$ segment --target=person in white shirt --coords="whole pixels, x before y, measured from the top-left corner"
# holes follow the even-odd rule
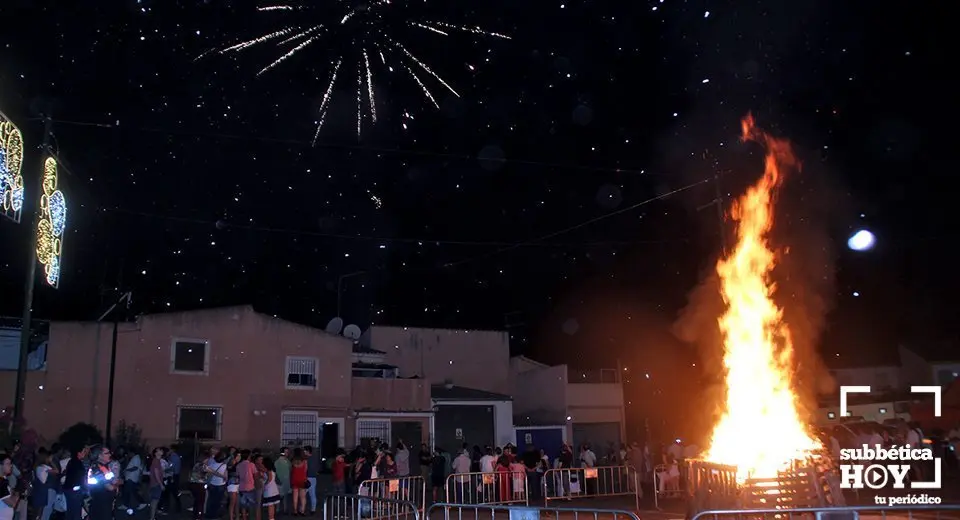
[[[122,489],[122,501],[125,507],[129,509],[135,508],[142,509],[149,505],[140,499],[140,486],[142,474],[144,469],[142,460],[139,454],[133,451],[124,469],[124,483]]]
[[[668,447],[667,452],[676,461],[681,460],[683,453],[682,440],[678,438]]]
[[[479,459],[480,471],[484,473],[490,473],[494,472],[496,459],[493,454],[493,449],[487,446],[486,453]]]
[[[597,457],[591,449],[589,444],[584,444],[582,448],[580,457],[580,461],[583,467],[587,468],[591,468],[596,467]]]
[[[456,492],[459,503],[469,503],[464,500],[469,498],[470,488],[470,473],[472,461],[466,449],[462,449],[452,463],[452,471],[456,474],[464,474],[456,478],[458,483]]]

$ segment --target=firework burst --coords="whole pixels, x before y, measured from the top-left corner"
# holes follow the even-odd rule
[[[460,26],[441,21],[407,18],[402,4],[385,0],[374,0],[359,3],[352,0],[335,0],[328,3],[311,0],[298,0],[283,4],[267,5],[258,8],[258,13],[277,18],[277,30],[221,48],[205,52],[198,59],[214,54],[225,55],[267,45],[276,46],[277,56],[258,72],[257,77],[270,72],[306,50],[323,46],[329,58],[329,80],[320,103],[319,113],[313,143],[317,141],[326,121],[338,79],[350,82],[355,70],[357,134],[361,136],[365,119],[377,123],[377,102],[374,87],[378,68],[402,71],[418,86],[426,100],[437,109],[439,105],[429,84],[434,83],[458,97],[459,93],[439,74],[398,40],[394,33],[402,27],[444,37],[456,32],[491,38],[509,40],[510,36],[469,26]],[[335,40],[346,43],[331,53],[329,43]],[[405,113],[404,119],[413,119]]]

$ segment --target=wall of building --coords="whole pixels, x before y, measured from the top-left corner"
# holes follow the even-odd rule
[[[910,417],[908,413],[896,413],[897,407],[895,402],[877,402],[872,403],[848,404],[847,409],[850,416],[855,417],[862,417],[864,421],[882,423],[886,420],[893,419],[900,419],[909,420]],[[835,406],[828,406],[819,408],[816,414],[816,425],[823,427],[831,426],[841,423],[839,409],[839,405]]]
[[[874,391],[891,390],[903,389],[901,367],[897,366],[869,366],[867,367],[847,368],[830,370],[838,385],[866,385],[871,386]]]
[[[933,372],[929,363],[922,357],[912,350],[902,345],[898,347],[901,361],[901,370],[903,382],[906,387],[914,385],[929,385],[934,384]]]
[[[352,378],[352,394],[351,407],[355,410],[408,411],[431,411],[430,385],[426,380],[420,379],[364,378]]]
[[[521,356],[511,357],[511,394],[514,399],[513,410],[517,424],[532,425],[548,425],[563,424],[567,415],[567,369],[565,365],[551,367]]]
[[[135,323],[121,324],[118,336],[114,401],[114,425],[121,420],[139,425],[149,443],[170,442],[177,436],[178,407],[186,406],[221,407],[221,442],[264,446],[278,442],[282,409],[313,410],[326,417],[346,417],[351,403],[351,342],[318,330],[255,313],[250,306],[143,316]],[[81,322],[51,323],[46,370],[28,374],[25,413],[30,425],[48,440],[75,422],[84,421],[103,427],[105,422],[112,325]],[[172,374],[172,344],[176,338],[208,341],[208,369],[206,374]],[[316,357],[318,382],[317,389],[286,389],[286,356]],[[12,387],[15,375],[4,374],[3,387]]]
[[[379,326],[373,326],[368,331],[369,347],[386,352],[386,363],[398,366],[402,377],[420,376],[433,383],[442,383],[448,380],[459,386],[509,395],[509,338],[507,332],[497,331],[453,330]]]

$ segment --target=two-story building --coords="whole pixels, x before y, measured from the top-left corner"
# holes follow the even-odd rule
[[[367,437],[393,442],[401,435],[409,443],[429,442],[432,411],[428,384],[420,379],[401,379],[395,370],[390,377],[368,377],[351,340],[316,329],[258,313],[252,307],[244,306],[146,315],[133,322],[118,325],[113,420],[137,424],[151,445],[187,439],[224,444],[265,447],[294,444],[319,446],[324,453],[331,453],[339,446],[351,446]],[[111,352],[112,324],[91,322],[51,322],[44,366],[28,372],[24,414],[31,426],[49,440],[71,425],[83,421],[102,427],[105,423]],[[16,375],[15,371],[0,373],[0,388],[13,395]]]
[[[510,354],[508,333],[501,331],[434,329],[407,327],[371,326],[361,337],[360,344],[362,348],[381,353],[378,362],[397,367],[400,373],[429,382],[434,420],[433,427],[435,444],[449,451],[455,451],[463,445],[501,445],[514,442],[513,414],[513,399],[510,393]]]
[[[557,449],[561,442],[570,442],[577,446],[589,442],[600,457],[611,445],[619,449],[619,445],[625,441],[624,397],[621,375],[617,369],[595,370],[575,370],[565,365],[549,366],[523,356],[511,358],[511,381],[514,399],[514,420],[517,436],[517,446],[533,444],[551,451]]]

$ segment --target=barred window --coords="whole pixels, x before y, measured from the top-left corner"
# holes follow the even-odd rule
[[[281,417],[282,422],[281,439],[282,446],[318,446],[318,416],[316,412],[300,411],[283,411]]]
[[[315,389],[317,384],[317,368],[318,360],[315,358],[299,357],[287,357],[286,362],[286,388]]]
[[[378,444],[383,443],[392,443],[391,434],[391,424],[390,420],[383,420],[361,419],[356,422],[357,432],[357,437],[359,445],[366,447],[374,443]]]
[[[177,438],[183,440],[189,439],[203,441],[220,440],[222,420],[222,408],[206,406],[179,406],[177,418]]]

